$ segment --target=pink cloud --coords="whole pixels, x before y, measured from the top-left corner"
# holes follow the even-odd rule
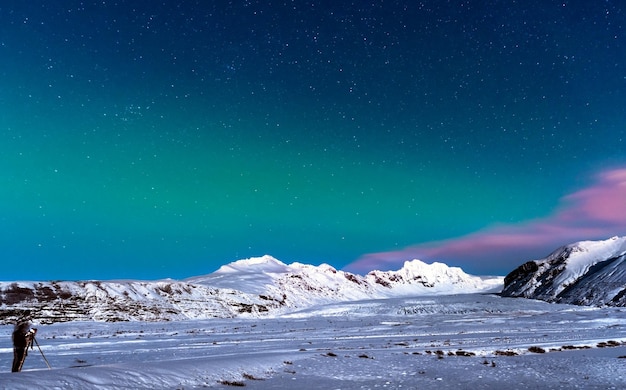
[[[608,227],[613,226],[622,226],[626,225],[626,168],[623,168],[600,173],[598,183],[591,187],[579,191],[566,197],[565,200],[568,204],[564,210],[558,215],[562,221],[581,221],[591,222],[595,221]]]
[[[528,256],[544,256],[560,246],[581,240],[607,238],[612,236],[626,234],[626,168],[619,168],[600,172],[592,185],[564,197],[556,211],[552,215],[520,224],[496,226],[464,236],[447,240],[420,244],[396,251],[367,254],[345,268],[357,272],[365,272],[375,269],[398,269],[404,261],[416,258],[427,261],[440,261],[481,272],[511,270],[523,262],[537,258]]]

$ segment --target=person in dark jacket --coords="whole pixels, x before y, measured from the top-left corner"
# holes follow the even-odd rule
[[[12,337],[14,348],[14,357],[12,367],[12,372],[20,372],[24,363],[24,361],[27,355],[28,347],[32,348],[32,344],[37,330],[36,328],[30,328],[30,324],[27,322],[21,322],[16,325],[13,332]]]

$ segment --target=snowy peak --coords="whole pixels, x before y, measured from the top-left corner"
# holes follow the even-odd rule
[[[218,269],[215,274],[246,273],[282,273],[288,271],[288,266],[282,262],[269,255],[264,256],[239,260],[223,266]]]
[[[534,298],[551,302],[570,303],[582,305],[599,305],[626,306],[626,237],[613,237],[607,240],[597,241],[582,241],[559,248],[547,257],[543,259],[528,262],[519,267],[505,277],[505,286],[502,293],[505,296]]]
[[[441,263],[427,264],[418,260],[407,261],[399,271],[373,271],[364,276],[338,270],[327,264],[316,266],[298,263],[294,263],[287,265],[270,256],[240,260],[222,267],[212,274],[190,279],[187,281],[220,288],[236,288],[246,293],[255,293],[270,297],[274,300],[284,302],[287,307],[305,307],[313,304],[361,299],[422,295],[482,292],[502,288],[502,278],[484,279],[464,273],[460,268],[450,267]]]
[[[557,293],[562,292],[565,287],[571,285],[590,272],[591,269],[598,264],[609,260],[618,258],[626,253],[626,237],[619,238],[615,237],[604,241],[582,241],[567,247],[562,251],[569,254],[567,258],[563,272],[555,278],[554,282],[558,286]]]
[[[405,262],[403,267],[397,271],[382,272],[380,271],[372,271],[367,275],[379,279],[378,283],[385,281],[390,285],[400,283],[406,285],[421,285],[425,287],[452,292],[458,292],[461,290],[470,290],[468,291],[488,289],[501,285],[501,278],[495,278],[486,280],[479,277],[466,274],[461,268],[455,267],[450,267],[445,264],[436,262],[428,264],[416,259],[414,260]]]
[[[185,281],[192,284],[197,284],[214,287],[231,289],[241,291],[245,291],[251,294],[265,294],[265,285],[271,284],[276,275],[290,272],[290,267],[271,256],[266,255],[264,256],[238,260],[222,266],[216,271],[210,274],[186,279]]]
[[[365,298],[369,297],[366,286],[360,286],[362,277],[338,271],[329,265],[325,264],[318,266],[297,263],[287,264],[267,255],[262,257],[239,260],[221,267],[215,273],[188,279],[190,283],[219,288],[233,288],[248,294],[257,294],[283,302],[289,307],[294,308],[306,307],[317,302],[338,301],[343,298],[350,297],[356,293],[356,298]],[[360,287],[352,290],[350,280],[355,280]],[[351,290],[349,294],[346,290]]]
[[[440,263],[426,264],[418,260],[409,261],[398,271],[375,271],[363,276],[338,270],[327,264],[317,266],[298,263],[286,264],[268,255],[262,257],[239,260],[223,266],[211,274],[180,281],[169,280],[153,281],[90,281],[68,282],[0,282],[0,311],[5,322],[12,322],[25,317],[40,323],[85,320],[112,321],[165,321],[185,319],[202,319],[220,317],[259,316],[306,308],[316,304],[379,298],[425,295],[481,292],[501,287],[502,278],[483,279],[466,274],[459,268],[452,268]]]

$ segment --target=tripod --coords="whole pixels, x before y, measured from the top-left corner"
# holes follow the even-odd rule
[[[41,348],[38,342],[34,336],[33,339],[33,340],[38,348],[49,370],[51,367]]]

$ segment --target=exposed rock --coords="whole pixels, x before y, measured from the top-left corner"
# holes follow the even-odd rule
[[[527,262],[513,271],[505,277],[502,295],[509,297],[523,297],[544,300],[550,302],[575,304],[580,305],[591,305],[626,306],[626,237],[614,237],[608,240],[598,241],[583,241],[560,248],[544,259]]]

